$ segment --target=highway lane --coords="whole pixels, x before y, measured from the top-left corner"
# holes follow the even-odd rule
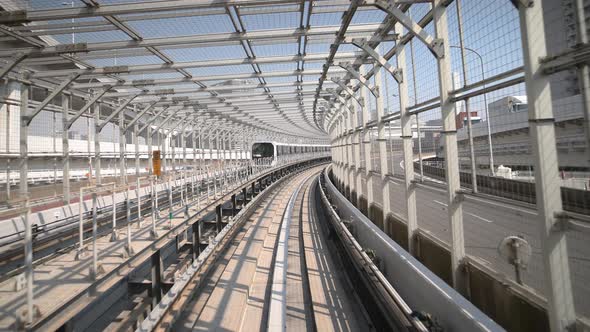
[[[463,213],[466,253],[483,261],[491,268],[513,280],[515,279],[514,267],[506,262],[499,256],[497,248],[503,238],[510,235],[521,235],[530,243],[533,253],[526,270],[522,272],[522,278],[525,285],[530,287],[540,294],[546,294],[544,283],[545,278],[541,252],[537,214],[534,206],[517,202],[501,201],[480,196],[466,195],[463,207]],[[436,182],[426,182],[417,186],[416,193],[418,226],[448,244],[451,238],[447,216],[446,189]],[[576,310],[580,314],[590,318],[590,249],[590,234],[568,229],[567,237],[570,260],[570,270],[574,292]],[[391,200],[393,212],[404,220],[407,219],[404,188],[403,169],[400,165],[400,155],[394,155],[394,171],[397,175],[390,180],[394,188]],[[373,190],[375,202],[382,207],[381,177],[373,174]],[[363,188],[366,193],[366,180],[363,174]]]

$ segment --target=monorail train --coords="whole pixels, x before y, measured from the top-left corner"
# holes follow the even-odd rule
[[[275,165],[279,157],[285,156],[306,153],[328,153],[330,150],[330,145],[310,144],[292,144],[273,142],[254,142],[252,148],[252,160],[258,160],[265,159],[271,161],[271,165]]]

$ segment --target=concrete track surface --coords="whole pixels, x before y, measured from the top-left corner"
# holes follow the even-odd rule
[[[317,167],[295,175],[272,190],[243,225],[180,315],[171,330],[178,331],[256,331],[266,329],[278,324],[283,324],[287,330],[348,331],[369,330],[370,326],[337,259],[328,252],[325,235],[321,230],[315,205],[315,196],[312,187],[321,168]]]

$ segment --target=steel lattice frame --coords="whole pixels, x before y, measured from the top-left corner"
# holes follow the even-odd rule
[[[46,99],[24,118],[24,127],[58,95],[65,94],[81,97],[88,102],[68,120],[68,126],[99,102],[110,106],[112,110],[97,127],[99,132],[109,121],[123,123],[127,120],[143,129],[194,132],[205,123],[206,128],[232,127],[235,132],[260,133],[283,141],[326,142],[330,138],[333,149],[335,176],[348,186],[361,188],[359,173],[367,175],[368,201],[372,204],[371,155],[370,129],[376,126],[379,154],[386,155],[385,124],[401,118],[405,158],[405,185],[408,213],[408,235],[410,244],[417,228],[413,172],[409,158],[411,138],[410,116],[440,107],[445,148],[447,202],[452,239],[451,248],[453,283],[461,291],[465,286],[460,266],[465,258],[454,102],[526,81],[528,98],[536,101],[529,113],[533,135],[532,143],[537,155],[556,159],[555,144],[544,144],[536,137],[546,137],[555,142],[551,106],[541,103],[548,100],[548,81],[541,73],[578,65],[580,56],[567,55],[553,59],[538,60],[547,56],[543,31],[532,31],[542,13],[541,0],[512,0],[520,13],[525,65],[458,89],[452,89],[450,66],[446,8],[453,0],[389,0],[186,0],[104,4],[97,0],[80,0],[81,7],[26,11],[9,0],[0,0],[0,5],[9,12],[0,16],[0,31],[5,35],[2,41],[17,45],[11,49],[0,50],[0,56],[6,63],[0,71],[0,76],[51,91]],[[562,215],[555,164],[538,157],[536,164],[538,210],[543,219],[542,241],[551,244],[544,248],[552,329],[564,330],[575,320],[567,260],[567,250],[563,233],[551,233]],[[425,45],[435,58],[438,70],[439,96],[412,106],[408,105],[405,81],[404,46],[414,38]],[[227,15],[233,30],[229,32],[145,39],[129,22],[208,15]],[[165,53],[169,50],[212,45],[239,47],[242,51],[233,58],[184,62],[174,60]],[[297,13],[299,22],[295,28],[268,30],[249,30],[242,20],[246,15]],[[47,35],[70,33],[73,28],[76,33],[115,31],[126,36],[126,40],[68,44],[48,43]],[[401,112],[386,114],[383,109],[383,91],[380,87],[381,68],[399,84]],[[120,57],[157,57],[161,63],[98,67],[89,64],[94,60],[111,59],[114,51]],[[253,45],[279,45],[284,42],[297,44],[297,51],[292,54],[276,56],[258,56]],[[247,73],[192,76],[189,69],[249,65],[253,71]],[[352,24],[356,12],[370,9],[383,11],[386,19],[375,24]],[[342,13],[340,25],[312,26],[312,13]],[[406,13],[412,3],[432,3],[432,8],[418,21],[413,21]],[[138,75],[176,73],[177,78],[125,79],[123,75]],[[295,63],[296,70],[263,71],[261,65]],[[331,43],[329,53],[307,53],[311,43]],[[368,98],[375,99],[377,119],[368,119]],[[376,51],[379,44],[394,41],[396,45],[383,54]],[[381,157],[381,177],[386,180],[392,171]],[[364,146],[367,167],[362,169],[359,151],[355,144]],[[356,51],[339,52],[342,44],[355,45]],[[290,78],[291,82],[269,83],[268,78]],[[384,200],[389,202],[390,186],[382,187]],[[309,69],[306,64],[321,63],[322,69]],[[435,28],[431,36],[424,28],[431,22]],[[391,211],[391,206],[383,205],[384,220]],[[588,50],[585,38],[582,47],[574,55]],[[21,130],[21,140],[26,141],[27,130]],[[216,80],[232,84],[207,84]],[[20,155],[26,160],[26,144]],[[310,77],[318,77],[317,81],[305,80]],[[398,64],[388,62],[395,57]]]

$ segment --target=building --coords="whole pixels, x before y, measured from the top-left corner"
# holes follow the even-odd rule
[[[467,113],[468,112],[464,111],[459,113],[456,116],[456,129],[460,129],[467,125]],[[471,123],[474,124],[478,123],[482,120],[481,119],[478,115],[478,111],[471,111],[470,114],[471,119]]]

